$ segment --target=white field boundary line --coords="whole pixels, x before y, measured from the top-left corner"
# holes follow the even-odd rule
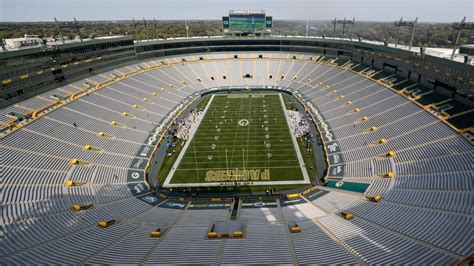
[[[292,160],[272,160],[272,162],[298,162],[298,160],[296,159]],[[247,161],[245,162],[254,163],[264,163],[267,161],[257,160],[255,161]],[[181,166],[182,165],[186,165],[193,164],[193,162],[182,162]],[[284,168],[282,167],[264,167],[267,168]],[[213,168],[213,169],[220,170],[227,170],[225,169],[217,168]],[[183,170],[183,168],[182,168],[175,170],[178,171]],[[197,157],[200,158],[204,159],[207,157],[201,156],[203,157]],[[299,166],[295,167],[298,168],[299,168]],[[292,166],[291,168],[293,168]],[[195,169],[194,167],[193,169]],[[212,170],[211,168],[210,170]]]
[[[196,132],[199,127],[200,123],[203,121],[206,114],[215,96],[215,94],[213,94],[210,99],[206,106],[200,119],[197,123],[193,124],[189,135],[188,141],[186,141],[185,145],[182,150],[178,156],[178,157],[170,171],[163,185],[163,187],[171,187],[169,183],[174,175],[176,170],[177,169],[189,146],[193,139]]]
[[[176,170],[177,171],[185,171],[208,170],[221,170],[225,171],[228,169],[224,168],[181,168]],[[271,167],[266,167],[266,169],[295,169],[301,168],[298,166],[275,166]]]
[[[279,94],[280,99],[281,103],[287,123],[288,127],[290,131],[291,138],[293,142],[298,160],[300,165],[301,170],[304,178],[304,182],[309,183],[310,183],[310,181],[308,173],[307,173],[305,164],[301,154],[297,140],[294,134],[294,129],[291,123],[283,98],[281,94]]]
[[[196,155],[198,155],[197,157],[203,158],[207,158],[207,155],[209,155],[209,152],[203,151],[196,151]],[[290,150],[290,148],[286,149],[273,149],[270,151],[275,152],[289,152],[287,151],[293,152],[294,150],[292,146]],[[247,156],[249,157],[266,157],[266,155],[264,154],[256,154],[252,155]],[[196,146],[195,145],[196,149],[202,149],[209,148],[209,145],[205,146]],[[280,154],[276,154],[271,156],[274,157],[280,157],[284,156],[286,157],[289,155]],[[225,158],[225,156],[221,155],[214,155],[213,158]],[[262,150],[249,150],[247,151],[254,152],[262,152]],[[239,155],[238,157],[240,158],[241,156]],[[201,155],[204,154],[205,156]],[[238,146],[241,147],[243,146]]]
[[[293,143],[297,157],[300,166],[290,167],[277,167],[280,168],[300,168],[303,174],[304,180],[298,180],[276,181],[229,181],[217,182],[203,183],[183,183],[169,184],[168,177],[163,186],[167,188],[186,187],[201,187],[222,186],[249,185],[255,186],[264,185],[266,186],[271,185],[287,185],[302,184],[306,184],[310,183],[309,177],[305,167],[295,135],[293,133],[293,128],[291,125],[285,105],[281,94],[279,94],[280,100],[284,113]],[[193,171],[197,169],[180,169],[177,171]],[[207,105],[204,111],[205,113],[207,110]],[[178,169],[174,169],[173,172],[174,173]],[[182,159],[178,157],[179,161]],[[271,168],[277,168],[276,166]]]
[[[173,188],[180,187],[178,188],[187,187],[200,187],[231,186],[235,186],[237,183],[237,186],[246,185],[256,186],[263,185],[261,186],[274,185],[286,185],[303,184],[307,184],[309,183],[304,180],[290,181],[252,181],[248,180],[250,181],[227,181],[219,183],[220,182],[200,183],[185,183],[169,184],[165,187],[168,188]]]
[[[290,146],[290,144],[292,149],[293,147],[293,143],[290,142],[288,143],[279,144],[279,149],[272,149],[272,151],[279,150],[289,150],[285,148],[287,147],[285,146]],[[196,147],[201,148],[206,148],[210,146],[208,145],[196,145]],[[257,145],[248,145],[248,147],[260,147],[263,145],[259,144]],[[230,143],[226,142],[222,142],[224,146],[225,145],[230,145]],[[202,153],[208,153],[208,151],[197,151],[197,153],[201,152]],[[261,149],[250,150],[249,148],[249,151],[260,151]],[[239,147],[244,147],[246,146],[239,145]],[[258,140],[259,143],[262,143],[260,142],[262,141]],[[205,142],[200,142],[203,143]],[[215,141],[214,139],[213,141]],[[256,140],[255,142],[257,142]],[[291,148],[290,150],[292,150]]]

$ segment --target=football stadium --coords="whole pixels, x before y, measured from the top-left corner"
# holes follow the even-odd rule
[[[286,36],[272,34],[274,17],[261,10],[232,10],[221,18],[222,36],[210,36],[138,40],[128,35],[10,50],[0,52],[1,108],[1,218],[0,264],[318,264],[469,265],[474,259],[473,230],[474,174],[474,66],[471,61],[474,50],[471,44],[455,49],[455,59],[431,53],[429,49],[369,41],[354,37]],[[464,21],[452,25],[457,30],[472,31],[474,24]],[[416,21],[393,23],[415,30]],[[333,21],[335,30],[338,23],[358,23],[347,19]]]

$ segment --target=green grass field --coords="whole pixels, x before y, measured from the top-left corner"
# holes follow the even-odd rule
[[[216,95],[209,107],[186,151],[178,165],[169,183],[174,184],[238,182],[304,181],[304,177],[297,157],[296,150],[291,138],[290,132],[280,98],[278,94],[233,94],[229,95]]]

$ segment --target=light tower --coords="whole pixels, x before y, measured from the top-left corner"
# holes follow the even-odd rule
[[[59,26],[58,20],[55,18],[54,17],[55,24],[56,24],[59,35],[63,44],[65,43],[62,33]]]
[[[158,35],[157,24],[155,18],[153,18],[154,27],[155,33],[155,39],[158,39]]]
[[[470,22],[465,22],[466,18],[467,17],[464,17],[461,22],[452,24],[453,29],[458,30],[458,32],[453,49],[450,59],[454,59],[457,47],[458,46],[460,37],[463,29],[467,29],[470,30],[474,29],[474,23]]]
[[[137,32],[135,20],[132,16],[132,20],[134,32],[134,38],[135,40],[137,36]]]
[[[146,36],[146,40],[150,39],[149,38],[147,26],[147,22],[146,22],[145,18],[143,18],[144,28]]]
[[[351,26],[351,36],[350,38],[352,42],[353,26],[355,21],[355,17],[354,16],[353,20],[346,20],[346,18],[344,18],[343,22],[342,20],[343,28],[342,38],[344,38],[345,34],[345,30],[346,24],[352,25]]]
[[[409,44],[409,49],[410,51],[413,43],[413,42],[416,26],[418,17],[413,21],[403,21],[403,17],[399,20],[401,21],[396,21],[394,22],[394,26],[398,27],[395,44],[395,48],[396,48],[398,44],[401,27],[408,27],[412,29],[412,32]]]
[[[355,22],[355,18],[354,16],[353,20],[346,20],[346,18],[345,18],[342,20],[337,20],[337,18],[336,18],[331,22],[334,24],[333,29],[333,38],[335,38],[336,34],[336,25],[338,24],[342,24],[343,26],[342,39],[344,38],[345,34],[345,32],[346,24],[351,25],[351,33],[350,38],[352,42],[353,32],[353,27]]]
[[[83,41],[80,31],[81,25],[80,27],[75,17],[74,18],[74,22],[76,30],[76,31],[81,42],[83,42]]]
[[[309,18],[307,15],[306,20],[306,28],[305,37],[308,37],[309,25]]]
[[[185,22],[186,36],[188,39],[189,37],[189,27],[187,23],[187,22],[186,18],[185,21],[183,22]]]

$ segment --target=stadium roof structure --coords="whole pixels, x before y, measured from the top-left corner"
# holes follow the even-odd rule
[[[356,42],[371,44],[376,45],[383,47],[386,46],[392,48],[396,48],[394,43],[388,43],[385,45],[383,42],[373,41],[362,39],[358,40],[354,39],[346,38],[314,36],[308,36],[274,35],[265,37],[265,36],[258,38],[284,38],[309,39],[334,40]],[[453,49],[448,48],[428,47],[423,47],[425,54],[444,59],[451,60],[457,62],[464,62],[465,59],[464,56],[459,54],[459,49],[455,50],[457,51],[455,58],[450,58]],[[255,38],[253,37],[236,37],[216,35],[217,36],[196,36],[188,38],[184,37],[174,37],[162,39],[137,40],[134,42],[140,43],[144,42],[144,43],[152,41],[180,40],[184,40],[207,39],[222,39],[220,38],[230,39]],[[420,53],[421,47],[414,46],[409,49],[408,50],[409,46],[398,44],[396,49],[398,49],[415,53]],[[469,64],[474,65],[474,61],[469,61]],[[470,46],[468,45],[462,45],[465,46]]]
[[[421,47],[414,46],[409,49],[409,46],[398,44],[396,47],[394,43],[385,43],[376,41],[372,41],[364,39],[359,40],[347,38],[332,37],[312,36],[271,35],[269,36],[263,36],[258,38],[295,38],[302,39],[306,38],[311,39],[328,39],[355,42],[359,42],[389,47],[412,52],[415,53],[420,53]],[[459,50],[458,48],[454,58],[450,58],[453,49],[445,48],[423,47],[425,54],[458,62],[464,62],[465,60],[464,55],[459,54]],[[253,38],[255,37],[235,37],[229,36],[218,35],[214,36],[195,36],[187,38],[188,37],[173,37],[162,39],[157,39],[135,40],[136,43],[145,43],[153,41],[184,40],[209,39],[214,39],[219,38],[232,39]],[[122,38],[125,36],[116,35],[118,36],[109,36],[97,37],[93,39],[83,39],[84,42],[107,39]],[[59,46],[64,45],[61,41],[47,43],[47,46]],[[75,39],[73,40],[65,40],[66,44],[76,43],[80,44],[81,40]],[[474,60],[468,62],[469,64],[474,65]],[[25,48],[22,50],[29,49],[35,49],[33,48]],[[0,50],[0,52],[6,52],[8,51]],[[470,45],[462,45],[466,47]]]

